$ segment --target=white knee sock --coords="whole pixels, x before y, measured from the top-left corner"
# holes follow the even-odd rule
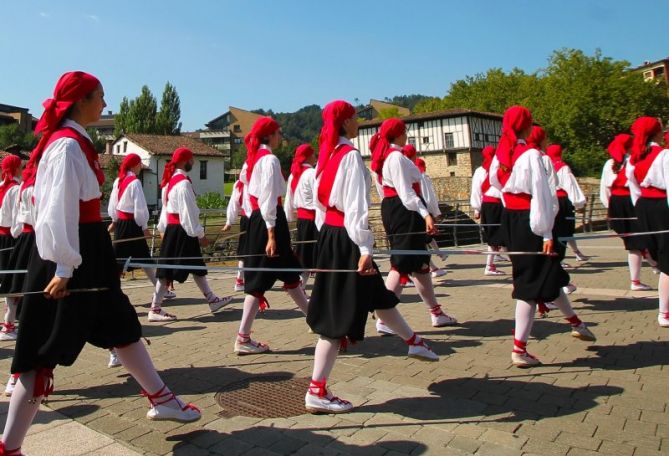
[[[659,293],[659,312],[666,315],[669,311],[669,275],[664,273],[660,273],[658,285]]]
[[[168,289],[167,283],[165,279],[157,279],[155,290],[153,295],[152,304],[151,308],[160,308],[164,299],[165,294],[167,293]]]
[[[214,294],[209,285],[206,276],[202,276],[192,275],[193,279],[195,283],[205,297],[209,300]]]
[[[403,339],[406,340],[410,339],[414,334],[414,332],[396,308],[391,308],[389,309],[377,309],[375,312],[378,318],[387,326]]]
[[[536,305],[535,301],[527,301],[517,300],[515,312],[515,325],[514,338],[519,341],[526,343],[529,337],[533,325]]]
[[[571,250],[576,254],[580,254],[580,251],[575,240],[572,240],[567,243]]]
[[[250,335],[252,326],[257,313],[259,308],[259,299],[253,296],[254,295],[247,294],[244,301],[243,314],[240,322],[239,333],[240,334]]]
[[[155,286],[157,282],[156,275],[156,269],[150,268],[143,268],[143,270],[145,274],[151,283]]]
[[[286,291],[303,313],[306,317],[308,308],[308,299],[303,289],[299,286],[295,288],[286,289]]]
[[[9,408],[3,435],[2,440],[7,450],[12,450],[20,448],[27,433],[38,411],[42,397],[33,399],[35,376],[35,371],[30,371],[20,375],[10,399]]]
[[[400,284],[400,274],[398,271],[392,270],[388,273],[385,283],[386,288],[394,293],[399,298],[402,292],[402,288]]]
[[[6,311],[4,319],[5,323],[14,324],[16,319],[16,315],[19,298],[14,298],[8,297],[10,298],[6,298],[7,311]]]
[[[323,381],[328,379],[335,363],[340,345],[340,341],[321,336],[318,341],[315,349],[314,362],[312,377],[312,380]]]
[[[156,370],[150,356],[142,342],[139,341],[123,347],[116,347],[115,351],[120,361],[126,369],[139,384],[143,390],[150,394],[154,394],[162,390],[161,396],[166,396],[171,392],[163,382]],[[161,404],[173,408],[180,408],[184,405],[175,397],[169,401]]]
[[[238,260],[238,268],[240,268],[237,273],[237,278],[236,276],[237,281],[239,281],[243,282],[244,280],[244,272],[242,269],[244,266],[244,261],[240,260],[239,262]]]
[[[494,269],[495,265],[494,261],[495,259],[495,255],[487,255],[486,263],[486,267],[489,269]],[[495,247],[491,246],[488,246],[488,252],[495,252],[499,251],[499,249]]]
[[[628,262],[630,274],[630,280],[633,282],[640,280],[640,274],[642,261],[642,257],[641,253],[637,250],[630,250],[628,253]]]
[[[434,292],[434,289],[431,277],[429,273],[422,274],[414,273],[413,276],[415,286],[418,293],[421,297],[426,306],[430,309],[438,305]]]
[[[559,308],[559,310],[563,313],[564,317],[568,319],[575,316],[576,314],[571,305],[569,299],[562,289],[560,289],[560,293],[557,299],[552,302]]]

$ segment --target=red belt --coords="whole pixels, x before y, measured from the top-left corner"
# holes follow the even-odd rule
[[[620,196],[630,196],[630,192],[629,188],[625,187],[613,187],[611,190],[611,195]]]
[[[167,213],[167,223],[171,225],[179,225],[180,223],[180,217],[178,213]]]
[[[100,209],[101,204],[101,200],[99,198],[95,198],[95,199],[87,201],[80,201],[79,204],[80,212],[79,223],[94,223],[102,221]]]
[[[252,195],[249,195],[250,202],[253,210],[258,210],[259,208],[258,202],[258,198]],[[277,204],[278,206],[282,206],[282,198],[278,196],[277,200]]]
[[[666,190],[660,189],[656,187],[642,187],[641,190],[641,197],[648,198],[666,198],[667,194]]]
[[[483,195],[482,202],[487,203],[494,203],[501,204],[501,199],[499,198]]]
[[[506,193],[506,191],[503,195],[506,209],[519,210],[529,210],[530,208],[532,196],[530,194],[522,193]]]
[[[562,189],[557,189],[557,196],[558,198],[563,197],[568,197],[568,195],[566,191]]]
[[[11,235],[11,227],[8,227],[0,226],[0,235]]]
[[[25,233],[30,233],[34,232],[34,229],[32,225],[30,224],[24,223],[23,226],[22,232]]]
[[[121,211],[117,211],[117,215],[120,221],[121,220],[130,221],[134,220],[134,214],[132,213]]]
[[[384,196],[385,197],[389,198],[399,196],[395,188],[387,186],[383,186],[383,190]]]
[[[316,211],[314,210],[303,208],[298,208],[297,211],[297,215],[298,219],[313,221],[315,220]]]
[[[325,219],[324,223],[331,226],[340,227],[344,227],[344,212],[340,211],[333,207],[328,207],[326,211]]]

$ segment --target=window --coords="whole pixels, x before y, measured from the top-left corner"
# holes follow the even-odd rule
[[[234,124],[233,130],[235,133],[239,133],[243,130],[241,130],[241,126],[237,124],[235,126]]]
[[[207,178],[207,161],[201,160],[200,163],[200,180],[206,180]]]
[[[120,151],[120,147],[121,147],[119,143],[116,147],[116,153],[118,154],[122,153]]]
[[[236,138],[238,137],[234,138],[234,144],[238,144],[237,145],[242,143],[242,138]]]
[[[451,149],[455,148],[454,142],[454,138],[453,133],[445,133],[444,135],[445,149]]]
[[[422,138],[422,143],[425,144],[429,144],[430,142],[430,138],[426,136]]]
[[[455,172],[450,172],[450,177],[455,177]]]
[[[414,146],[416,145],[416,138],[414,137],[408,137],[408,143]]]
[[[127,151],[128,142],[126,141],[124,141],[123,146],[123,152],[126,153]]]
[[[475,133],[474,136],[474,140],[477,141],[481,141],[481,134],[479,133]]]
[[[447,162],[448,166],[457,166],[457,155],[455,152],[451,152],[447,154]]]

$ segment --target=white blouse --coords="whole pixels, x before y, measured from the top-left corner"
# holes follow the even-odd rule
[[[109,215],[115,223],[118,219],[118,211],[134,214],[134,221],[145,231],[148,227],[148,222],[150,215],[143,190],[141,181],[137,179],[130,183],[119,200],[118,196],[119,192],[119,177],[113,183],[112,191],[109,199],[108,210]],[[127,174],[134,175],[131,171]]]
[[[350,239],[358,246],[361,255],[371,255],[374,241],[372,232],[369,227],[368,220],[370,201],[370,187],[371,183],[369,172],[364,165],[360,152],[354,149],[348,152],[342,159],[334,180],[328,204],[345,214],[344,221],[344,226]],[[317,218],[317,225],[320,230],[326,208],[316,198]],[[354,147],[352,142],[346,138],[340,137],[339,144],[345,144]],[[315,183],[315,194],[318,194],[319,177]]]
[[[482,166],[477,168],[472,178],[472,185],[470,199],[470,205],[473,210],[480,212],[482,207],[483,195],[500,199],[502,198],[502,193],[492,185],[489,188],[484,194],[482,191],[482,185],[488,177],[488,173]]]
[[[16,222],[18,211],[18,197],[20,185],[14,185],[12,188],[8,189],[2,202],[2,206],[0,206],[0,226],[4,227],[13,228]],[[19,234],[15,235],[12,229],[12,236],[16,238]],[[18,183],[20,181],[16,178],[13,180]]]
[[[12,228],[12,236],[15,238],[19,236],[23,229],[23,224],[28,224],[34,226],[36,218],[36,210],[32,200],[34,188],[32,184],[21,193],[19,189],[19,197],[18,212],[16,217],[14,226]]]
[[[185,179],[173,186],[169,194],[169,201],[167,197],[168,184],[162,190],[162,207],[158,225],[159,232],[164,233],[167,227],[167,213],[179,214],[180,224],[188,236],[192,237],[203,238],[205,234],[204,229],[200,223],[199,219],[200,211],[197,205],[196,197],[191,182],[187,179]],[[174,174],[188,175],[183,169],[177,169]]]
[[[238,217],[241,211],[243,206],[243,200],[240,205],[240,192],[237,185],[240,181],[239,180],[234,183],[226,211],[226,224],[231,225],[235,224]]]
[[[286,185],[281,171],[279,159],[274,154],[269,154],[259,159],[255,164],[247,190],[249,196],[255,196],[258,200],[259,209],[268,229],[274,227],[276,223],[276,211],[279,197],[283,196],[286,192]],[[272,151],[267,145],[261,145],[259,149],[265,149]]]
[[[296,219],[295,212],[298,208],[302,208],[311,210],[315,210],[315,201],[316,197],[314,192],[315,174],[315,169],[310,165],[304,163],[303,167],[308,168],[303,171],[294,193],[292,190],[292,183],[293,177],[291,173],[286,186],[287,188],[286,198],[284,204],[284,208],[288,222],[292,222]]]
[[[611,188],[618,175],[613,170],[614,159],[609,159],[604,165],[600,182],[600,200],[604,207],[608,208],[611,195]],[[622,166],[629,166],[628,157],[625,158]],[[625,187],[629,187],[629,182],[625,182]]]
[[[406,209],[420,213],[421,217],[425,218],[429,215],[429,211],[415,192],[412,187],[413,183],[421,182],[421,174],[417,167],[401,151],[399,147],[394,144],[390,146],[395,150],[389,154],[384,162],[382,170],[382,185],[394,188]]]
[[[641,192],[641,188],[655,187],[659,189],[669,190],[669,149],[664,148],[658,155],[650,166],[647,174],[642,182],[638,183],[634,174],[635,166],[628,162],[626,168],[626,173],[633,203],[636,204]],[[650,146],[658,146],[656,142],[651,142]],[[668,193],[668,204],[669,202],[669,191]]]
[[[530,227],[533,233],[545,240],[551,240],[554,221],[558,211],[558,203],[556,194],[550,187],[547,172],[539,151],[535,149],[529,149],[518,158],[514,165],[507,183],[503,187],[499,182],[497,174],[500,164],[495,156],[490,168],[490,183],[504,193],[526,193],[532,195],[530,206]]]
[[[37,169],[34,193],[37,217],[34,227],[38,251],[42,259],[55,262],[57,266],[55,275],[64,278],[72,277],[73,272],[82,262],[79,247],[79,201],[88,201],[102,197],[97,179],[77,141],[70,138],[61,138],[52,142],[44,152]],[[86,138],[90,138],[84,128],[68,118],[62,126],[72,128]]]
[[[577,210],[585,206],[586,198],[575,177],[568,166],[564,165],[556,174],[557,180],[557,188],[565,191],[569,199]]]
[[[436,194],[431,178],[426,174],[421,174],[421,192],[426,204],[428,210],[430,214],[434,217],[438,217],[441,213],[439,206],[439,201]]]

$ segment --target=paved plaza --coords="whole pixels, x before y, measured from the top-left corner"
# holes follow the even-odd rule
[[[593,259],[581,265],[570,255],[572,280],[579,288],[571,297],[577,312],[599,338],[595,343],[582,342],[570,336],[569,327],[556,310],[536,322],[527,349],[545,363],[540,367],[524,370],[510,366],[514,308],[510,283],[511,263],[498,264],[509,276],[483,277],[483,257],[452,255],[447,261],[449,273],[435,281],[438,297],[445,310],[462,321],[458,327],[431,328],[428,313],[413,288],[406,288],[399,310],[442,358],[433,364],[407,358],[405,344],[397,337],[377,337],[371,317],[367,326],[368,339],[340,355],[329,383],[333,392],[357,405],[352,414],[322,415],[276,413],[287,408],[300,409],[303,389],[296,396],[276,394],[267,378],[304,380],[310,377],[315,341],[299,311],[278,287],[267,295],[272,307],[257,319],[253,337],[271,344],[272,353],[239,358],[231,352],[241,313],[242,294],[226,309],[212,316],[192,281],[177,286],[178,298],[165,304],[166,309],[180,317],[176,322],[160,324],[146,322],[152,289],[142,280],[129,280],[123,284],[140,317],[154,362],[169,386],[186,400],[197,404],[204,416],[196,423],[151,422],[145,418],[149,402],[139,395],[139,385],[121,368],[107,368],[108,352],[87,345],[75,366],[55,370],[55,389],[22,448],[28,456],[87,455],[330,455],[346,454],[371,456],[428,455],[592,455],[597,454],[635,456],[669,454],[669,415],[667,387],[669,376],[669,331],[657,325],[657,291],[630,292],[626,255],[618,239],[582,240],[579,247]],[[241,387],[253,389],[267,407],[250,406],[248,416],[232,416],[217,403],[216,393],[233,394]],[[211,272],[212,287],[220,296],[232,290],[234,276]],[[14,343],[0,342],[0,372],[8,375]],[[658,278],[644,265],[642,281],[656,287]],[[4,427],[7,399],[0,403],[0,421]],[[388,271],[388,262],[380,261],[382,269]]]

